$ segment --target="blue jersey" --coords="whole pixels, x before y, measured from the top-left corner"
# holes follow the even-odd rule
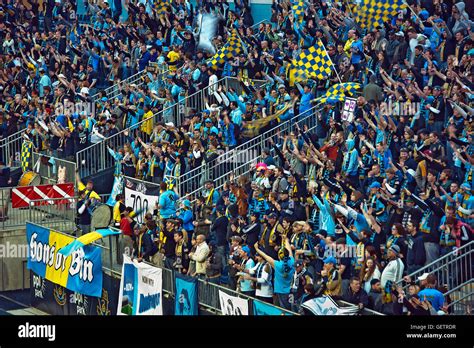
[[[444,297],[442,293],[438,290],[429,288],[426,288],[418,293],[420,300],[428,300],[436,311],[440,310],[444,303]]]
[[[279,294],[289,294],[291,290],[291,286],[295,270],[294,265],[294,258],[290,256],[286,261],[282,260],[274,262],[275,273],[274,276],[274,293]]]
[[[176,202],[179,198],[179,197],[175,192],[171,190],[167,190],[161,194],[159,199],[160,211],[161,218],[163,218],[167,219],[176,216]]]

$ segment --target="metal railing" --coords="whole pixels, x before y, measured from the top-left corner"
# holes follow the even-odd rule
[[[6,138],[4,138],[0,144],[0,158],[2,158],[5,163],[8,163],[11,157],[13,159],[12,164],[14,166],[21,166],[21,149],[24,138],[22,134],[26,131],[23,129],[11,135]]]
[[[438,281],[438,286],[444,286],[449,290],[444,294],[446,298],[449,296],[452,301],[448,306],[454,314],[467,314],[469,307],[473,307],[474,291],[473,277],[474,261],[474,241],[452,251],[409,275],[411,279],[416,279],[424,273],[434,274]],[[408,288],[409,284],[405,284],[404,291]],[[398,282],[401,286],[402,281]]]
[[[23,141],[23,134],[26,128],[25,128],[15,133],[10,135],[6,138],[0,139],[0,157],[6,162],[13,156],[15,166],[19,166],[21,162],[20,158],[21,148]],[[145,69],[105,89],[101,90],[92,96],[92,102],[94,103],[98,102],[104,93],[108,99],[115,99],[121,92],[121,88],[126,85],[135,84],[139,87],[145,83],[145,78],[148,71]],[[168,67],[166,64],[160,65],[156,63],[149,63],[156,66],[159,71],[158,79],[163,78],[163,75],[168,72]]]
[[[258,300],[253,297],[245,295],[224,286],[208,282],[207,280],[198,279],[198,299],[199,305],[207,311],[216,314],[222,314],[222,309],[220,308],[219,293],[219,289],[229,295],[245,299],[249,301],[249,314],[253,315],[253,302]],[[176,295],[175,282],[175,272],[167,268],[162,268],[162,290],[173,297]],[[279,309],[283,313],[287,315],[299,315],[299,314],[274,305],[271,306]],[[152,265],[153,267],[157,266]]]
[[[128,138],[125,134],[133,134],[134,130],[139,130],[143,123],[152,118],[154,123],[158,122],[164,119],[168,122],[171,116],[173,123],[177,126],[183,124],[185,118],[185,114],[184,108],[193,108],[199,110],[204,109],[206,102],[211,103],[211,99],[212,95],[219,85],[223,84],[227,87],[235,87],[236,93],[241,93],[242,89],[237,79],[226,77],[209,86],[158,112],[149,118],[143,120],[134,125],[119,132],[103,141],[94,144],[76,153],[76,162],[82,177],[108,169],[115,165],[115,159],[108,153],[107,144],[116,149],[128,142]],[[262,86],[267,82],[259,80],[254,83],[258,86]],[[146,140],[146,136],[142,137]]]
[[[202,182],[206,180],[211,176],[214,183],[214,187],[218,189],[222,188],[229,179],[229,173],[232,172],[235,179],[243,175],[248,175],[255,166],[263,148],[269,148],[276,160],[277,158],[273,151],[271,144],[271,138],[279,133],[282,135],[289,133],[294,129],[296,124],[302,129],[306,124],[309,132],[317,127],[317,118],[316,113],[321,110],[314,106],[310,114],[297,121],[294,118],[285,122],[281,125],[272,129],[257,137],[255,141],[250,140],[250,146],[231,155],[231,160],[227,160],[223,163],[217,165],[212,173],[208,172],[201,172],[202,179],[198,185],[199,187],[181,197],[181,200],[188,199],[194,202],[202,188]],[[249,159],[245,162],[239,161],[239,158],[245,157],[245,154],[256,154],[260,154],[257,156]]]
[[[34,167],[36,173],[40,175],[42,179],[42,184],[56,184],[58,180],[58,174],[60,170],[60,166],[65,168],[65,179],[64,177],[66,183],[75,183],[75,179],[76,163],[44,154],[33,152],[32,155],[32,162],[34,166],[39,160],[39,163],[35,169]],[[49,163],[50,158],[54,159],[55,165]],[[48,164],[43,164],[41,158],[45,158],[47,163]]]
[[[305,112],[300,120],[301,115],[278,124],[269,130],[255,137],[248,140],[242,144],[220,155],[210,163],[203,162],[202,165],[187,172],[178,179],[179,193],[191,195],[202,186],[206,180],[223,177],[230,172],[234,172],[242,164],[249,161],[254,162],[260,155],[263,148],[270,147],[270,139],[279,134],[290,133],[297,123],[301,129],[305,124],[312,129],[316,126],[317,119],[314,115],[322,109],[318,106],[315,106]]]
[[[30,207],[20,208],[12,208],[11,199],[11,188],[2,188],[0,191],[0,229],[4,230],[24,228],[26,221],[44,225],[50,228],[57,228],[72,231],[75,229],[75,218],[76,214],[75,203],[74,199],[68,199],[69,203],[59,205],[51,204],[42,205],[44,202],[67,201],[63,198],[44,200],[32,200]]]

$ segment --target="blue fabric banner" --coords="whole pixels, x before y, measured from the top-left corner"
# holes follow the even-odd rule
[[[176,274],[176,284],[175,311],[175,315],[198,315],[198,292],[197,279],[179,274]]]
[[[36,274],[54,283],[81,294],[98,297],[102,296],[102,276],[101,249],[93,246],[84,246],[67,257],[58,252],[63,247],[73,242],[74,238],[34,224],[27,223],[26,231],[28,247],[28,254],[27,267]]]
[[[288,314],[284,312],[278,308],[262,301],[254,300],[253,302],[254,306],[253,307],[254,311],[254,315],[262,316],[263,315],[268,315],[275,316],[286,315]]]
[[[121,194],[123,191],[123,177],[121,176],[114,178],[114,181],[111,193],[107,202],[105,203],[113,208],[116,203],[116,199],[115,199],[117,194]]]

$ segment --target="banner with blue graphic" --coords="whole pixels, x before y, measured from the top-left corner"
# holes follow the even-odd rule
[[[28,253],[27,268],[31,270],[36,274],[52,282],[75,292],[86,295],[96,297],[101,297],[102,293],[102,283],[103,279],[100,248],[90,245],[86,245],[78,249],[68,256],[65,256],[58,252],[62,248],[76,240],[72,237],[34,224],[27,223],[26,232],[28,247]]]
[[[267,303],[257,300],[253,300],[253,305],[254,315],[269,315],[273,316],[288,315],[288,313],[283,312],[283,311],[276,307]]]
[[[198,290],[197,279],[187,276],[176,273],[176,284],[175,311],[175,315],[198,315]]]
[[[117,314],[120,315],[163,315],[162,294],[162,270],[147,264],[137,262],[136,260],[132,261],[128,256],[124,255],[124,261],[122,269],[122,275],[120,287],[119,300]]]

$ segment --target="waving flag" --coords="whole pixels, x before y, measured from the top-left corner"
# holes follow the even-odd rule
[[[301,23],[303,21],[304,17],[304,1],[302,0],[298,0],[294,2],[292,6],[292,10],[294,18],[298,23]]]
[[[356,22],[357,21],[361,28],[368,28],[370,29],[379,26],[383,27],[384,23],[390,20],[401,10],[407,7],[403,0],[362,0],[360,4],[353,7],[353,11]]]
[[[228,42],[220,49],[216,53],[209,61],[209,65],[214,66],[221,65],[226,61],[232,59],[238,55],[246,49],[243,44],[238,35],[236,30],[234,29],[231,35],[228,39]]]
[[[115,231],[111,229],[99,229],[99,230],[88,233],[76,239],[71,243],[64,247],[59,250],[58,252],[67,257],[80,248],[84,246],[92,243],[97,240],[105,237],[111,235],[116,235],[122,233],[119,231]]]
[[[303,70],[299,74],[306,73],[310,78],[313,77],[321,80],[327,77],[331,74],[331,67],[333,66],[332,62],[327,53],[324,46],[320,40],[314,45],[314,46],[302,51],[297,59],[292,64],[299,70]]]
[[[361,84],[353,82],[348,82],[346,83],[340,83],[332,86],[327,90],[326,95],[337,95],[344,94],[345,92],[352,96],[354,93],[362,87]]]
[[[171,12],[169,11],[170,9],[171,1],[169,0],[157,0],[153,4],[159,16],[160,15],[165,15],[166,13],[167,12]]]

